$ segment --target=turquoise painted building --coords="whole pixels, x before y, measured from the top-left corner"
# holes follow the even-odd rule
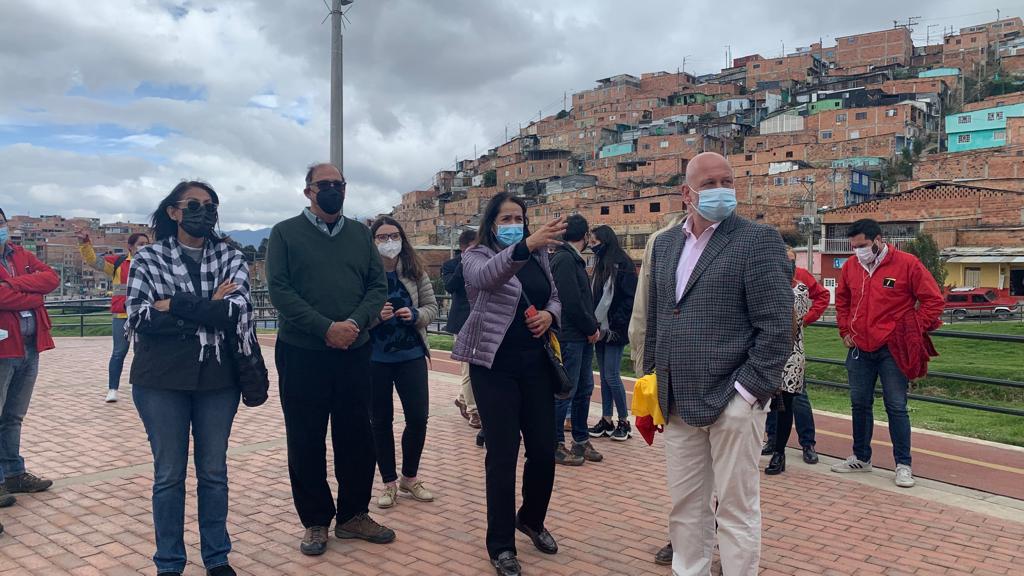
[[[630,142],[625,142],[607,145],[603,146],[600,151],[599,158],[605,158],[618,156],[635,152],[635,141],[628,141]]]
[[[945,125],[947,136],[947,151],[952,152],[958,152],[1003,146],[1006,141],[1006,118],[1024,116],[1024,103],[1002,106],[945,116]]]
[[[959,76],[961,72],[959,68],[951,67],[945,67],[943,68],[937,68],[920,72],[918,75],[919,78],[927,78],[949,76]]]

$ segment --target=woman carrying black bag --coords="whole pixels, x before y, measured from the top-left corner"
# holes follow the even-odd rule
[[[470,363],[470,377],[486,440],[486,491],[488,523],[486,545],[492,564],[500,576],[513,576],[521,573],[516,551],[515,536],[516,529],[528,536],[539,551],[550,554],[557,553],[557,543],[544,526],[554,479],[554,373],[545,347],[549,330],[558,328],[561,306],[549,267],[547,245],[558,242],[565,226],[559,218],[530,233],[524,202],[508,193],[499,193],[486,206],[478,235],[478,245],[464,252],[462,265],[471,312],[455,343],[452,359]],[[526,451],[522,506],[516,511],[516,470],[521,439]]]
[[[258,404],[266,399],[266,372],[255,336],[247,267],[242,255],[214,231],[218,218],[219,200],[215,190],[203,182],[182,182],[161,202],[152,218],[156,242],[138,251],[128,281],[126,334],[136,344],[131,376],[133,400],[147,432],[154,459],[153,514],[156,536],[155,562],[159,576],[180,576],[187,564],[184,540],[185,491],[190,433],[194,441],[194,459],[196,467],[199,529],[203,562],[209,576],[231,576],[235,573],[228,563],[231,541],[226,528],[228,501],[226,449],[240,395],[244,392],[247,403]]]

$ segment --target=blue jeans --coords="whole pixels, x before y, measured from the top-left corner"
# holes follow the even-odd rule
[[[565,440],[564,423],[571,406],[572,435],[574,442],[581,444],[589,440],[587,425],[590,402],[593,390],[593,377],[592,366],[594,349],[592,345],[585,341],[561,342],[563,361],[569,380],[576,382],[569,398],[562,400],[555,400],[555,441],[562,444]]]
[[[805,448],[815,446],[815,427],[812,409],[806,388],[793,398],[793,413],[800,445]],[[769,438],[776,437],[777,421],[777,412],[771,411],[768,415],[766,421],[766,433]]]
[[[854,348],[849,351],[846,361],[852,409],[853,447],[854,455],[861,461],[870,462],[872,454],[871,443],[874,423],[873,416],[874,392],[877,379],[881,380],[884,405],[888,416],[888,425],[896,464],[911,465],[911,428],[908,410],[908,380],[898,367],[887,346],[873,352],[867,352]]]
[[[595,347],[600,374],[602,398],[602,415],[607,419],[611,419],[613,412],[613,401],[620,419],[626,419],[628,415],[626,404],[626,395],[620,373],[622,356],[625,348],[625,344],[610,344],[602,341],[597,343]]]
[[[39,355],[32,336],[33,342],[26,345],[24,356],[20,358],[0,359],[0,480],[25,473],[24,461],[20,454],[20,444],[22,423],[29,406],[38,372]]]
[[[194,454],[197,480],[198,514],[202,559],[207,570],[227,563],[232,544],[226,528],[228,505],[228,485],[226,455],[228,440],[240,397],[240,389],[233,387],[210,391],[183,391],[148,388],[135,385],[132,391],[133,399],[147,432],[154,458],[153,514],[157,549],[154,559],[157,571],[183,571],[186,564],[186,553],[183,540],[185,505],[185,480],[187,472],[190,428],[195,441]]]
[[[127,319],[114,317],[112,320],[112,336],[113,346],[111,355],[108,366],[108,388],[112,390],[117,390],[122,372],[125,359],[129,350],[129,342],[125,334],[124,327]]]

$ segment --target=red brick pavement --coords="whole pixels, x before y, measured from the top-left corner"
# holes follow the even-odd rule
[[[8,534],[0,537],[0,575],[53,574],[99,575],[154,574],[150,560],[153,550],[150,512],[151,462],[145,436],[126,389],[120,404],[103,405],[107,340],[60,339],[57,350],[43,355],[40,379],[24,430],[23,451],[31,471],[59,480],[49,493],[20,496],[16,507],[0,510]],[[282,421],[276,395],[258,409],[240,408],[232,437],[229,468],[232,492],[229,525],[235,544],[231,562],[244,574],[490,574],[484,551],[483,451],[473,445],[473,434],[450,404],[458,386],[455,378],[435,372],[432,379],[432,413],[421,475],[439,499],[427,505],[402,498],[394,509],[370,513],[398,531],[398,540],[390,547],[332,540],[327,554],[318,558],[303,557],[296,549],[301,532],[290,498]],[[1015,574],[1024,563],[1024,524],[950,506],[906,492],[897,495],[821,471],[797,468],[764,482],[764,549],[762,574]],[[520,537],[520,554],[527,574],[664,575],[671,571],[651,563],[651,554],[666,541],[666,497],[661,443],[651,447],[636,439],[624,443],[598,442],[606,462],[572,469],[558,468],[548,525],[562,546],[557,556],[542,556]],[[199,562],[193,477],[189,479],[186,537],[190,561]],[[192,563],[186,574],[202,575],[201,566]]]

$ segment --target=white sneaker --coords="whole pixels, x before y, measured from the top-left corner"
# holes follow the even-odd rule
[[[871,462],[864,462],[857,459],[856,456],[851,456],[842,462],[831,466],[831,472],[840,473],[871,472],[873,468]]]
[[[109,389],[106,397],[105,402],[109,403],[113,403],[118,401],[118,391],[114,389]]]
[[[910,465],[900,464],[896,466],[895,477],[895,483],[897,487],[908,488],[915,486],[916,482],[912,474]]]
[[[393,507],[397,501],[397,494],[398,488],[396,484],[392,483],[385,485],[384,489],[378,499],[378,507],[384,509]]]

